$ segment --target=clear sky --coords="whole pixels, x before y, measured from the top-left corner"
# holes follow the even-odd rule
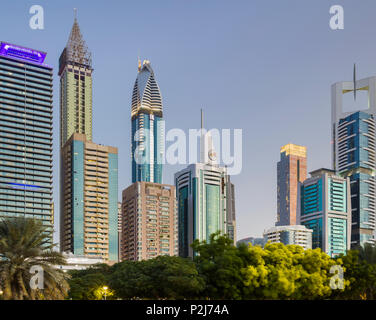
[[[58,187],[59,113],[58,58],[66,44],[73,22],[73,8],[78,8],[78,24],[93,55],[93,142],[119,147],[119,200],[122,189],[131,184],[130,138],[130,112],[131,94],[137,73],[137,57],[150,60],[163,96],[164,114],[167,129],[180,128],[186,130],[200,127],[200,107],[205,111],[205,128],[243,128],[243,169],[240,175],[231,177],[236,189],[236,206],[238,239],[250,236],[261,236],[264,229],[274,226],[276,218],[276,166],[281,146],[289,142],[307,146],[308,158],[308,171],[331,166],[330,141],[330,87],[334,82],[352,79],[353,62],[357,63],[357,78],[376,75],[376,2],[372,0],[246,0],[170,0],[126,1],[69,0],[59,1],[31,0],[0,0],[0,40],[48,52],[46,62],[54,67],[54,179],[55,227],[58,227],[59,213]],[[329,27],[329,6],[338,4],[344,7],[345,29],[333,31]],[[29,8],[36,4],[43,5],[45,17],[45,30],[32,30],[29,26]],[[173,184],[173,174],[181,167],[165,166],[164,182]]]

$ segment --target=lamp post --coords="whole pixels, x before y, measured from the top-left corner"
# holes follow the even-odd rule
[[[103,286],[104,294],[104,300],[106,300],[107,293],[108,287],[107,286]]]

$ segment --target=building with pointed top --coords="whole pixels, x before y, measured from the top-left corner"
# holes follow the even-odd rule
[[[93,73],[91,54],[82,36],[76,17],[67,43],[59,59],[60,93],[60,146],[63,146],[73,133],[80,133],[85,134],[88,140],[92,140],[92,71]]]
[[[118,210],[118,152],[116,147],[100,145],[92,141],[92,66],[91,55],[83,38],[76,18],[75,18],[68,42],[60,57],[59,64],[60,88],[60,119],[61,123],[60,140],[61,145],[60,172],[60,251],[91,257],[97,257],[103,259],[107,262],[117,262],[119,257]]]
[[[163,115],[162,98],[150,61],[144,59],[143,64],[139,59],[138,70],[138,74],[133,89],[131,109],[131,145],[132,167],[132,183],[142,181],[149,182],[162,183],[162,166],[164,155],[164,126]]]

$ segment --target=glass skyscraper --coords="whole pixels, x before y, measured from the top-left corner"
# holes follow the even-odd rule
[[[351,186],[352,223],[351,238],[351,245],[354,247],[368,242],[375,243],[376,215],[375,194],[375,169],[376,165],[375,158],[376,149],[375,144],[376,88],[376,76],[353,82],[341,82],[337,83],[332,86],[332,125],[333,143],[332,147],[333,161],[333,166],[337,173],[344,177],[349,177]],[[343,111],[343,95],[352,93],[355,90],[368,90],[368,108],[360,111],[347,112]]]
[[[92,67],[91,54],[81,34],[76,17],[75,18],[68,42],[60,57],[59,64],[60,88],[61,157],[60,184],[60,251],[71,252],[76,255],[96,256],[108,261],[118,262],[118,152],[116,147],[99,145],[92,141]]]
[[[350,249],[351,217],[350,179],[337,176],[333,170],[325,169],[319,169],[310,173],[312,177],[299,184],[298,199],[298,223],[313,231],[312,236],[312,249],[320,248],[329,255],[333,257],[341,253],[346,253],[346,250]]]
[[[139,60],[138,73],[134,87],[132,96],[131,117],[131,145],[132,167],[132,183],[144,181],[149,182],[162,183],[162,166],[164,155],[164,127],[161,92],[155,79],[154,72],[148,60],[144,60],[143,65]]]
[[[52,87],[53,69],[43,62],[47,53],[7,43],[1,41],[0,46],[0,217],[6,217],[27,216],[39,219],[51,230],[51,242],[53,227],[52,173],[52,113],[53,109],[52,100],[53,89]]]
[[[234,188],[226,169],[212,164],[197,163],[191,165],[175,174],[176,190],[177,188],[179,255],[183,257],[193,256],[193,252],[190,246],[195,239],[210,241],[210,235],[219,231],[222,234],[228,234],[236,243],[235,206]]]

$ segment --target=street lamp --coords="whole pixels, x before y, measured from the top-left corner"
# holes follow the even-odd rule
[[[104,294],[104,300],[106,300],[107,293],[108,287],[107,286],[103,286]]]

